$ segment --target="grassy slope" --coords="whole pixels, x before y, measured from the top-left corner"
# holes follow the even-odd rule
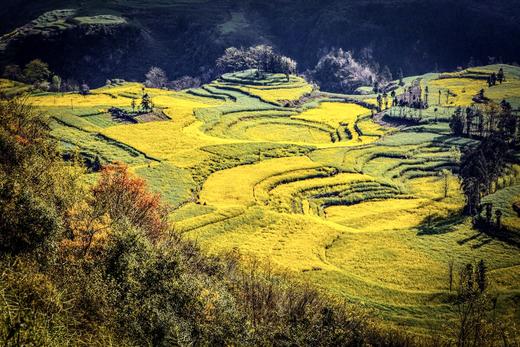
[[[198,241],[211,253],[235,249],[270,259],[279,266],[295,272],[329,291],[373,309],[389,324],[405,325],[418,332],[442,328],[453,316],[448,301],[447,263],[452,258],[458,267],[467,262],[483,259],[488,263],[499,299],[500,309],[506,315],[518,315],[514,304],[520,291],[518,249],[477,233],[458,213],[464,204],[455,175],[449,179],[448,197],[443,196],[444,181],[438,174],[442,168],[455,168],[458,150],[473,141],[448,136],[446,117],[424,113],[425,124],[400,130],[382,128],[364,115],[367,110],[355,104],[314,103],[302,108],[279,107],[277,101],[300,97],[308,88],[295,78],[288,83],[276,75],[255,84],[244,79],[244,74],[237,74],[190,92],[175,93],[159,90],[148,90],[155,104],[171,117],[170,121],[123,125],[115,123],[103,113],[109,105],[129,106],[131,96],[140,96],[141,88],[137,83],[95,90],[91,96],[57,95],[34,96],[32,100],[60,120],[54,131],[66,144],[78,146],[84,151],[102,154],[105,160],[124,160],[176,209],[171,216],[176,230]],[[436,74],[423,77],[433,95],[436,88],[457,88],[467,90],[449,104],[437,106],[442,114],[449,115],[453,106],[464,105],[476,82],[467,78],[435,80]],[[512,101],[519,96],[515,86],[520,82],[519,69],[506,67],[507,84],[486,90],[487,95],[498,100],[505,96]],[[507,206],[518,194],[518,184],[510,177],[509,185],[489,198]],[[507,224],[519,227],[520,219],[508,213]],[[495,71],[496,66],[480,68]],[[68,107],[71,100],[76,106]]]

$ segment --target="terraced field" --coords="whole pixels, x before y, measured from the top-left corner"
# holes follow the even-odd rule
[[[464,201],[456,174],[461,151],[467,146],[474,146],[478,141],[450,136],[448,122],[454,106],[468,104],[483,82],[458,73],[442,79],[436,74],[404,79],[408,86],[419,78],[422,87],[428,86],[432,97],[440,90],[448,88],[457,94],[448,102],[412,116],[421,120],[411,125],[395,127],[374,122],[369,107],[374,96],[318,94],[308,99],[299,99],[313,90],[300,77],[271,74],[261,80],[246,72],[224,75],[221,79],[197,89],[180,92],[146,89],[156,106],[168,116],[169,120],[132,124],[119,124],[105,112],[111,106],[126,108],[143,93],[141,85],[133,83],[99,89],[85,97],[72,94],[30,96],[31,100],[56,120],[53,132],[63,143],[66,149],[77,149],[86,156],[99,156],[104,161],[123,161],[148,181],[152,189],[161,193],[172,207],[171,219],[175,230],[197,241],[210,252],[225,252],[235,249],[270,261],[281,269],[288,270],[338,296],[372,309],[388,324],[406,326],[422,334],[434,329],[442,332],[454,314],[450,305],[447,275],[449,261],[454,259],[456,266],[483,259],[487,262],[495,291],[499,294],[498,307],[502,314],[518,319],[520,259],[517,247],[478,233],[460,213]],[[520,193],[519,170],[512,169],[495,194],[486,198],[504,204],[506,224],[513,228],[520,228],[520,220],[510,206]],[[506,66],[507,84],[485,89],[488,97],[498,100],[504,97],[514,102],[519,97],[516,87],[520,82],[520,69]],[[384,111],[394,120],[408,116],[396,108]],[[497,65],[479,69],[495,72]],[[450,175],[441,175],[442,170],[451,171]]]

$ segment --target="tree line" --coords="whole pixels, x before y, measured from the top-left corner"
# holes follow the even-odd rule
[[[33,89],[37,91],[67,92],[74,91],[84,94],[88,94],[90,87],[85,83],[81,84],[72,79],[63,80],[60,76],[51,71],[48,64],[39,59],[34,59],[26,64],[23,68],[18,65],[8,65],[4,68],[3,77],[12,80],[32,85]]]
[[[266,73],[278,73],[285,74],[289,82],[289,75],[298,73],[298,63],[291,58],[281,54],[274,48],[268,45],[257,45],[246,48],[228,47],[216,61],[214,68],[206,69],[199,77],[185,76],[170,81],[164,69],[153,65],[146,74],[144,84],[150,88],[161,88],[179,90],[199,87],[224,73],[255,69],[257,78],[263,78]],[[381,67],[372,57],[370,50],[364,50],[360,53],[359,58],[355,58],[352,52],[334,48],[324,53],[312,70],[305,71],[303,75],[306,79],[328,91],[350,93],[355,92],[357,88],[364,86],[372,88],[375,93],[388,93],[392,90],[393,74],[387,66]],[[5,67],[3,76],[9,79],[26,83],[33,85],[35,90],[60,92],[76,91],[87,95],[90,89],[87,84],[68,79],[64,81],[50,70],[48,64],[37,59],[28,63],[23,69],[17,65],[9,65]],[[402,71],[399,71],[399,83],[404,85]],[[113,80],[107,80],[106,85],[111,85]],[[396,83],[393,88],[398,88]]]
[[[256,69],[259,78],[262,78],[264,73],[281,73],[286,75],[289,81],[289,75],[297,73],[297,64],[294,60],[275,51],[273,47],[268,45],[252,46],[246,49],[242,48],[230,47],[226,49],[223,55],[216,60],[216,67],[220,73],[240,71],[250,69]]]
[[[501,219],[503,211],[498,209],[494,211],[492,204],[482,204],[482,197],[495,192],[498,179],[503,175],[507,167],[515,161],[514,154],[520,143],[520,123],[511,106],[507,101],[504,100],[498,105],[490,101],[484,104],[463,108],[459,107],[455,110],[450,123],[450,127],[454,135],[464,137],[476,139],[480,141],[478,145],[467,149],[462,157],[460,167],[461,185],[466,198],[465,213],[473,217],[474,223],[478,226],[497,231],[502,231]]]
[[[519,142],[520,138],[520,123],[512,108],[511,104],[505,100],[502,100],[499,105],[490,101],[484,104],[471,106],[465,108],[457,107],[453,114],[449,124],[453,134],[457,136],[461,136],[470,138],[483,139],[495,135],[500,136],[507,142],[513,145]]]

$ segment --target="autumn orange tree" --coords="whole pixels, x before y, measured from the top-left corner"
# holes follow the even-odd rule
[[[66,241],[67,245],[72,245],[77,249],[82,249],[84,256],[90,251],[100,250],[109,232],[115,227],[126,223],[143,231],[151,241],[156,242],[161,234],[169,228],[167,219],[168,209],[161,201],[160,196],[150,192],[144,180],[131,174],[125,164],[116,163],[108,165],[102,168],[100,177],[97,183],[91,190],[87,198],[72,208],[70,212],[70,227],[72,232],[71,239]]]
[[[162,203],[159,194],[154,194],[149,191],[144,180],[129,173],[127,167],[122,164],[112,164],[103,168],[101,172],[101,178],[97,184],[93,189],[93,196],[98,208],[107,212],[113,222],[118,222],[126,218],[133,226],[141,229],[147,233],[151,240],[157,240],[164,231],[168,229],[167,216],[168,210]]]

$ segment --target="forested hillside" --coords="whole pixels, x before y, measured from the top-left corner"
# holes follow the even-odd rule
[[[395,76],[401,68],[406,76],[437,70],[452,70],[459,66],[466,66],[470,60],[476,65],[500,61],[511,63],[517,60],[516,43],[520,41],[519,17],[520,5],[513,1],[495,1],[491,3],[474,0],[454,1],[441,0],[413,1],[381,0],[347,1],[334,0],[318,1],[270,1],[246,0],[237,4],[229,0],[111,1],[27,1],[7,0],[0,9],[0,33],[5,34],[14,31],[48,11],[76,8],[77,12],[73,17],[82,18],[103,15],[112,15],[124,19],[125,23],[114,24],[99,17],[84,21],[41,19],[38,30],[21,30],[23,34],[9,44],[0,61],[22,65],[35,58],[40,58],[48,62],[54,70],[65,77],[100,85],[107,78],[123,78],[129,80],[138,80],[150,66],[161,66],[172,78],[184,75],[198,76],[208,72],[216,59],[226,47],[267,43],[297,60],[303,70],[313,68],[324,50],[339,46],[353,51],[360,56],[370,54],[381,66],[388,65]],[[5,36],[0,42],[0,48],[10,40]],[[64,55],[70,64],[64,64]]]

